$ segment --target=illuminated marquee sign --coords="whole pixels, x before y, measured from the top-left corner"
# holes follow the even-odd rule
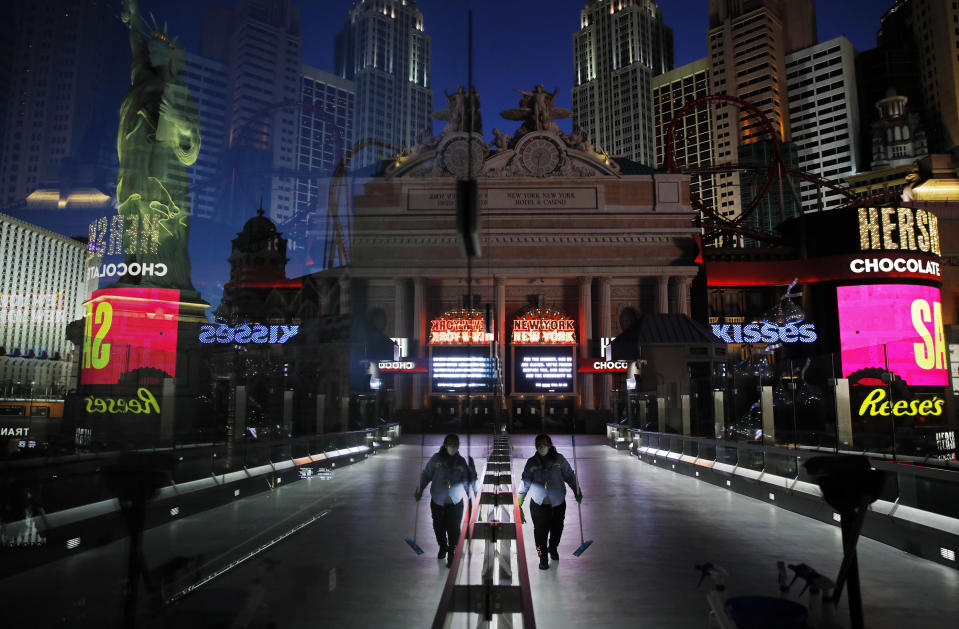
[[[514,393],[529,394],[560,393],[574,393],[574,349],[570,347],[545,347],[521,346],[514,348],[514,367],[513,371]]]
[[[487,344],[493,342],[494,338],[493,333],[485,331],[485,324],[483,315],[480,311],[473,309],[455,309],[445,313],[442,317],[431,320],[429,345],[452,345]]]
[[[84,304],[84,338],[81,365],[81,376],[83,384],[117,384],[122,374],[141,368],[152,368],[164,372],[170,377],[175,377],[177,337],[179,318],[179,291],[171,289],[147,289],[123,288],[119,289],[102,289],[93,292],[91,300]]]
[[[100,218],[89,224],[89,233],[88,250],[92,253],[102,255],[120,255],[157,254],[159,249],[160,227],[161,214],[139,215],[132,212],[124,216],[118,214]]]
[[[198,338],[199,342],[207,344],[217,343],[226,344],[234,343],[241,344],[281,344],[296,336],[299,330],[299,325],[272,325],[268,326],[256,324],[245,324],[235,327],[208,324],[201,326]]]
[[[143,215],[133,214],[122,215],[118,214],[100,218],[89,224],[89,232],[88,251],[92,254],[102,256],[132,256],[140,254],[158,254],[162,214]],[[116,263],[107,262],[86,268],[86,280],[102,278],[127,276],[138,277],[164,277],[169,271],[167,264],[159,263],[120,262]]]
[[[947,349],[943,328],[940,289],[932,287],[913,285],[884,285],[838,286],[837,291],[842,370],[843,377],[865,368],[883,368],[895,373],[911,386],[946,386],[949,381],[946,356]]]
[[[956,447],[956,433],[952,430],[945,430],[934,433],[937,447],[940,451],[955,451]]]
[[[942,415],[945,401],[936,396],[925,399],[899,400],[893,401],[887,400],[888,393],[886,388],[875,388],[868,394],[860,405],[858,411],[860,417],[868,416],[873,417],[879,416],[912,417],[918,416],[937,417]]]
[[[711,328],[714,336],[727,343],[814,343],[818,338],[814,324],[809,323],[799,324],[788,324],[784,326],[777,326],[767,323],[753,323],[745,325],[737,324],[712,324]]]
[[[915,258],[891,257],[871,257],[867,258],[855,258],[849,262],[849,270],[856,274],[880,273],[885,274],[894,272],[903,273],[907,272],[932,276],[936,278],[940,278],[940,263],[929,260],[924,260]]]
[[[68,323],[68,311],[65,293],[31,293],[13,294],[0,294],[0,323]]]
[[[424,373],[428,371],[426,365],[419,360],[383,360],[377,362],[377,368],[380,372],[389,373]]]
[[[530,310],[513,321],[512,344],[533,344],[576,345],[575,328],[575,322],[561,313],[548,307]]]
[[[162,263],[131,263],[129,264],[123,263],[109,264],[103,264],[98,267],[94,266],[87,268],[86,279],[95,279],[103,277],[121,277],[125,275],[136,276],[154,276],[161,277],[166,275],[168,271],[167,265]]]
[[[630,361],[620,360],[608,360],[597,358],[580,358],[579,363],[578,373],[623,373],[627,372]]]
[[[941,255],[937,216],[922,209],[904,208],[858,208],[860,251],[910,251]]]
[[[89,396],[84,398],[86,412],[91,413],[124,414],[160,414],[160,408],[155,396],[146,388],[140,387],[135,398]]]

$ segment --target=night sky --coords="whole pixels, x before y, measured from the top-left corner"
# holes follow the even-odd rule
[[[480,91],[484,117],[484,134],[490,137],[493,126],[502,126],[505,132],[512,133],[519,123],[502,120],[498,112],[517,105],[519,97],[515,88],[529,89],[537,83],[543,83],[549,91],[559,87],[558,106],[569,107],[572,84],[572,34],[578,30],[580,13],[585,4],[585,0],[420,0],[418,4],[423,12],[425,29],[432,39],[432,84],[436,109],[445,108],[444,89],[453,92],[458,84],[467,84],[466,12],[472,8],[474,15],[474,82]],[[859,51],[875,47],[875,35],[881,17],[894,0],[820,0],[816,2],[819,39],[823,41],[845,34]],[[300,0],[304,63],[329,71],[333,71],[333,41],[353,0]],[[666,23],[675,32],[675,65],[679,66],[706,56],[705,34],[708,24],[708,0],[660,0]],[[142,0],[145,8],[152,8],[159,18],[168,20],[172,33],[179,34],[188,48],[198,49],[199,30],[195,22],[209,1]]]
[[[432,84],[435,110],[447,107],[443,89],[455,92],[456,86],[467,83],[466,21],[468,9],[474,11],[474,81],[481,94],[485,138],[490,139],[495,126],[512,135],[520,123],[501,119],[498,112],[517,106],[519,98],[516,88],[528,90],[540,82],[550,91],[558,88],[557,106],[569,108],[572,85],[572,34],[578,30],[579,17],[586,0],[422,0],[418,3],[424,15],[425,29],[432,39]],[[243,226],[208,222],[203,225],[195,224],[190,246],[195,284],[214,306],[221,299],[223,282],[229,277],[230,240]],[[824,41],[845,33],[857,49],[866,50],[875,46],[875,34],[881,17],[894,0],[817,0],[819,41]],[[333,72],[333,43],[354,0],[299,0],[304,63]],[[706,55],[707,0],[661,0],[666,22],[674,31],[676,66],[680,66]],[[190,51],[199,52],[201,17],[212,0],[140,0],[143,12],[152,11]],[[304,250],[291,251],[290,275],[303,273]],[[569,120],[558,121],[564,131],[571,132]],[[64,225],[43,225],[59,232]],[[123,29],[118,19],[108,27]],[[34,223],[40,217],[23,216]],[[240,0],[224,0],[228,4],[237,4]],[[436,122],[436,132],[446,123]],[[119,14],[120,0],[114,0]]]

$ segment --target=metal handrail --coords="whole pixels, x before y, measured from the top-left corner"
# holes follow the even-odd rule
[[[662,433],[618,427],[614,424],[607,424],[608,437],[614,432],[625,436],[629,444],[636,438],[642,439],[643,446],[662,452],[667,451],[675,455],[694,456],[687,452],[686,444],[695,444],[695,457],[699,460],[711,460],[720,462],[716,454],[710,455],[704,452],[704,448],[734,450],[763,456],[763,474],[784,478],[810,481],[801,464],[804,460],[823,454],[863,454],[862,452],[844,450],[785,447],[733,441],[672,433]],[[937,516],[956,519],[955,500],[959,495],[959,471],[955,463],[933,467],[922,465],[921,461],[911,461],[901,455],[897,461],[867,454],[874,468],[883,470],[890,474],[884,499]],[[953,497],[931,502],[912,488],[917,480],[927,483],[938,483],[941,490]],[[767,464],[768,456],[795,460],[794,472],[786,476]],[[737,464],[746,466],[737,454]],[[677,443],[684,444],[679,450],[674,449]],[[655,445],[649,445],[650,441],[659,442]]]
[[[506,506],[498,498],[504,491],[482,491],[473,503],[468,503],[469,517],[464,520],[449,572],[432,625],[432,629],[446,629],[451,625],[454,613],[461,612],[482,614],[486,621],[491,621],[493,615],[506,614],[504,626],[511,626],[512,614],[520,613],[524,629],[536,629],[528,572],[525,560],[525,548],[522,530],[522,519],[513,480],[513,464],[509,437],[497,435],[481,477],[485,480],[491,463],[509,463],[509,493],[512,506],[512,522],[502,522],[492,519],[487,523],[477,520],[483,504],[492,504],[494,508]],[[510,574],[510,585],[493,585],[491,578],[484,578],[482,585],[457,584],[464,551],[471,552],[472,542],[479,531],[486,542],[484,557],[495,557],[495,543],[516,542],[518,584],[514,584]],[[497,454],[505,454],[506,461],[490,461]],[[504,482],[495,482],[495,486],[505,486]],[[498,529],[502,529],[502,535],[498,536]],[[496,478],[504,478],[501,472]]]

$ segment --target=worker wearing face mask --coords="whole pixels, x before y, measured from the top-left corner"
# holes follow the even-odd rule
[[[438,558],[446,557],[448,566],[450,565],[459,536],[459,532],[464,510],[464,498],[475,496],[477,475],[471,456],[468,463],[458,452],[459,438],[454,434],[450,434],[445,437],[442,447],[430,459],[422,473],[420,482],[414,494],[415,501],[419,501],[427,484],[431,484],[431,511],[434,531],[439,547]]]
[[[556,451],[549,436],[541,433],[535,438],[536,454],[529,458],[522,473],[522,484],[518,494],[519,505],[521,509],[528,491],[532,495],[530,508],[534,529],[534,536],[539,562],[539,569],[549,569],[548,557],[559,560],[558,548],[563,530],[566,507],[564,481],[572,489],[577,502],[582,502],[582,493],[578,488],[575,473],[565,457]]]

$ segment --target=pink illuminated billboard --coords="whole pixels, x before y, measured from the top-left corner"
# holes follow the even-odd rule
[[[913,386],[944,386],[949,382],[942,319],[940,289],[932,287],[915,285],[890,284],[884,285],[837,286],[837,296],[843,377],[865,368],[887,368]]]
[[[163,372],[169,377],[175,377],[180,291],[171,289],[139,288],[116,288],[95,290],[90,300],[85,305],[83,350],[81,364],[81,383],[86,384],[117,384],[122,374],[141,368],[150,368]]]

